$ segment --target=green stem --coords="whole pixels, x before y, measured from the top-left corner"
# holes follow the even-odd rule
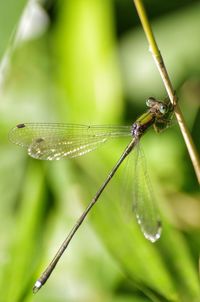
[[[166,68],[161,54],[158,47],[149,22],[142,0],[133,0],[138,14],[149,45],[149,49],[152,55],[158,69],[171,102],[174,106],[174,112],[182,134],[190,156],[193,166],[199,183],[200,185],[200,161],[198,153],[193,141],[190,133],[186,125],[183,115],[177,102],[177,98],[171,82]]]

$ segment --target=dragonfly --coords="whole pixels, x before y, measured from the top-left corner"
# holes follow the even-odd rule
[[[10,141],[26,149],[28,154],[35,159],[46,160],[59,160],[63,158],[72,158],[80,156],[92,151],[112,139],[123,137],[131,137],[131,140],[124,150],[119,159],[110,172],[86,208],[78,219],[61,245],[53,259],[35,283],[32,291],[36,293],[47,281],[70,242],[92,208],[96,204],[104,190],[117,171],[122,163],[133,150],[138,150],[139,143],[141,138],[152,126],[156,132],[160,132],[169,126],[173,113],[173,109],[172,104],[149,97],[146,102],[147,108],[145,112],[140,116],[136,120],[131,126],[113,126],[109,125],[99,126],[92,126],[73,124],[51,123],[23,123],[19,124],[12,129],[9,134]],[[134,185],[133,208],[138,223],[145,237],[153,243],[160,238],[161,232],[161,222],[155,204],[154,197],[151,190],[146,171],[140,172],[136,164],[135,179],[144,178],[144,186],[140,192],[137,188],[138,184]],[[135,159],[139,161],[139,155]]]

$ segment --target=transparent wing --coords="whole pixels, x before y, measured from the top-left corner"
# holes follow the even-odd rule
[[[71,158],[81,156],[95,149],[100,145],[112,138],[127,136],[131,136],[131,126],[91,126],[72,124],[48,123],[27,123],[23,124],[19,124],[10,131],[9,136],[10,141],[27,149],[28,154],[34,158],[44,160],[58,160],[65,157]]]
[[[136,151],[135,149],[136,154],[135,165],[135,173],[133,199],[133,209],[135,213],[138,222],[145,237],[150,241],[154,242],[160,238],[161,232],[161,221],[159,217],[158,211],[155,204],[155,199],[151,185],[149,176],[147,172],[146,163],[143,153],[138,143]]]

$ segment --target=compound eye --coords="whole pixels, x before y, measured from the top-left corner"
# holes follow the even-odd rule
[[[162,114],[165,114],[167,111],[167,106],[165,104],[161,104],[159,110]]]
[[[146,101],[146,102],[147,107],[151,107],[155,104],[155,100],[156,101],[154,97],[149,97]]]

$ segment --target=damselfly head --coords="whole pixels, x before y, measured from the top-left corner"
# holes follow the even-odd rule
[[[152,107],[156,104],[154,103],[157,102],[155,98],[153,97],[149,97],[146,101],[147,108],[148,107]]]
[[[159,104],[159,109],[160,113],[164,114],[163,115],[167,113],[168,109],[168,106],[166,104],[162,103]]]
[[[146,104],[150,109],[151,110],[155,112],[160,113],[163,115],[165,115],[168,111],[168,105],[165,103],[161,101],[156,100],[154,97],[149,97],[146,102]]]

